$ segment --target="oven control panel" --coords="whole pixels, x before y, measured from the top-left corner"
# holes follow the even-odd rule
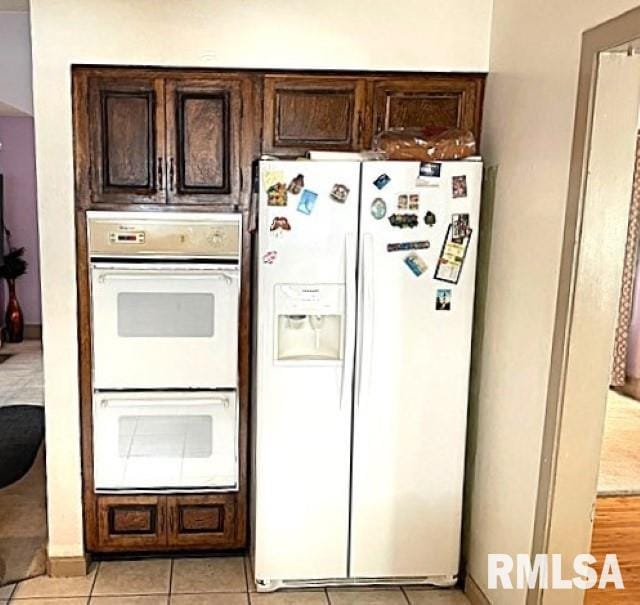
[[[103,257],[120,256],[143,256],[168,258],[181,257],[223,258],[239,258],[241,248],[242,218],[240,214],[184,213],[131,212],[124,213],[95,211],[87,213],[89,255]]]

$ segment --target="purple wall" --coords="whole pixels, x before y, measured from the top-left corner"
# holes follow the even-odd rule
[[[26,248],[25,257],[29,264],[28,273],[17,281],[17,289],[18,297],[23,309],[26,324],[40,324],[41,320],[38,245],[34,136],[33,119],[29,117],[0,117],[0,141],[2,145],[0,152],[0,172],[4,174],[4,203],[6,227],[12,232],[12,246]],[[1,308],[0,323],[4,323],[4,302]]]

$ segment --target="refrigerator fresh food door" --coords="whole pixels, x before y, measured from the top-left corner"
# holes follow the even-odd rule
[[[425,176],[418,180],[419,162],[367,162],[363,164],[360,236],[360,287],[354,427],[350,575],[355,578],[390,577],[439,577],[445,584],[458,570],[470,352],[482,166],[481,162],[446,162],[424,170]],[[438,260],[442,255],[447,261],[438,268]]]
[[[355,348],[356,287],[355,283],[360,164],[356,162],[263,161],[260,165],[257,344],[258,352],[255,397],[255,511],[254,560],[257,583],[267,589],[275,587],[283,580],[296,581],[347,577],[352,389]]]

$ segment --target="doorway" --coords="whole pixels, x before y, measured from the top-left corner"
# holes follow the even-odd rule
[[[623,271],[634,170],[640,101],[640,57],[636,40],[640,38],[640,9],[636,9],[583,34],[583,40],[572,160],[548,397],[533,548],[532,553],[560,553],[563,557],[563,577],[573,577],[573,559],[579,554],[590,552],[593,514],[596,499],[607,395],[610,383],[612,355]],[[584,591],[545,590],[531,589],[526,600],[528,604],[576,604],[584,602]],[[590,593],[586,603],[607,602],[594,599]]]

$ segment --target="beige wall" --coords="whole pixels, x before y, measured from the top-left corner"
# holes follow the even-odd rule
[[[40,234],[42,266],[49,523],[51,556],[73,556],[82,553],[82,532],[76,336],[76,292],[73,219],[73,195],[70,66],[74,63],[96,63],[195,66],[278,67],[487,71],[492,0],[458,0],[443,4],[436,0],[400,0],[396,1],[318,0],[303,2],[291,0],[183,0],[179,2],[167,0],[32,0],[32,27]]]
[[[32,105],[31,72],[31,57],[29,13],[17,11],[18,5],[10,4],[5,5],[0,1],[0,115],[10,116],[31,115],[33,110]]]
[[[498,164],[486,300],[479,320],[485,327],[474,390],[479,394],[472,404],[475,429],[475,457],[470,478],[472,485],[468,556],[470,573],[482,588],[486,590],[486,553],[529,553],[531,547],[559,267],[570,158],[581,32],[637,5],[634,0],[566,0],[562,2],[543,0],[533,3],[495,0],[490,61],[491,67],[485,109],[483,152],[488,164]],[[495,605],[524,604],[524,592],[496,591],[489,595]]]

